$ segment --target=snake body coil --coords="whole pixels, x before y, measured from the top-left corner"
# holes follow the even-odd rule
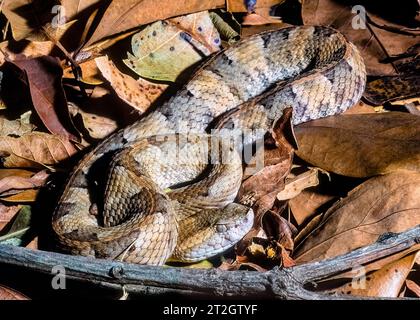
[[[190,81],[168,101],[132,125],[109,137],[84,158],[72,174],[53,216],[53,228],[63,249],[73,254],[120,260],[144,264],[162,264],[169,258],[184,261],[197,261],[220,253],[238,242],[252,226],[253,214],[249,208],[233,203],[241,182],[242,172],[241,160],[237,151],[228,147],[225,159],[209,166],[208,146],[212,151],[224,149],[205,132],[216,125],[226,131],[241,130],[270,129],[286,107],[293,107],[293,120],[295,124],[343,112],[358,101],[363,92],[365,83],[365,67],[357,49],[338,32],[331,28],[304,26],[278,30],[249,37],[216,55],[197,71]],[[111,157],[105,189],[105,199],[98,197],[99,192],[89,192],[96,185],[89,179],[96,164],[106,157]],[[251,143],[254,137],[250,134],[244,143]]]

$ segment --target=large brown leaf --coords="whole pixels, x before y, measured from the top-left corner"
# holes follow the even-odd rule
[[[3,159],[3,165],[6,167],[39,167],[41,164],[46,165],[54,165],[68,158],[77,151],[73,145],[67,140],[58,136],[39,132],[33,132],[35,133],[26,134],[20,137],[3,137],[0,140],[0,155]]]
[[[401,259],[391,262],[380,269],[367,275],[364,275],[356,281],[351,282],[329,292],[334,293],[358,296],[383,297],[397,298],[401,289],[415,262],[417,257],[419,257],[419,251],[416,252]]]
[[[150,0],[115,0],[111,2],[97,28],[89,40],[86,45],[88,46],[104,38],[159,20],[164,20],[168,18],[191,13],[224,7],[225,5],[225,0],[193,0],[185,1],[161,0],[157,6],[156,1]],[[282,1],[264,0],[259,0],[256,7],[266,7],[271,5],[275,2],[280,2]],[[243,5],[240,10],[242,11]]]
[[[296,127],[295,132],[299,142],[299,149],[295,152],[299,157],[312,164],[323,169],[339,174],[352,177],[365,177],[392,172],[397,170],[420,171],[420,117],[408,113],[390,112],[392,113],[371,114],[357,115],[359,114],[335,116],[305,123]]]
[[[67,102],[62,85],[62,79],[63,71],[58,59],[50,56],[44,56],[30,59],[21,59],[10,61],[26,73],[31,96],[34,107],[41,119],[50,132],[67,138],[68,139],[76,141],[78,140],[76,131],[72,125],[67,108]]]
[[[343,254],[376,241],[380,235],[389,232],[401,232],[420,224],[420,173],[399,172],[372,178],[351,191],[347,197],[337,203],[327,211],[319,226],[305,240],[295,253],[296,261],[300,263],[311,261],[317,261]]]

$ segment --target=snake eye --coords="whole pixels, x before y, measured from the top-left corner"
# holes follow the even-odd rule
[[[226,226],[222,224],[218,224],[216,227],[217,232],[222,233],[226,232],[227,231],[227,227]]]

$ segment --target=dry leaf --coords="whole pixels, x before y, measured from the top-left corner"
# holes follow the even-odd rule
[[[353,7],[345,3],[331,0],[305,0],[302,6],[302,15],[304,24],[330,26],[340,31],[353,43],[359,48],[364,58],[368,74],[371,75],[396,75],[396,71],[392,64],[388,63],[382,63],[384,59],[391,55],[395,55],[403,53],[410,47],[418,43],[418,39],[413,36],[390,32],[371,25],[364,27],[360,24],[363,17],[360,9],[356,12],[352,12]],[[370,17],[378,24],[389,24],[389,22],[368,11]],[[383,3],[371,2],[372,7],[384,7]],[[353,21],[358,23],[357,28],[352,26]],[[395,13],[395,7],[389,11]],[[404,27],[399,26],[400,30]],[[359,16],[355,16],[358,12]]]
[[[86,45],[88,46],[104,38],[124,32],[133,28],[159,20],[164,20],[171,17],[197,12],[224,6],[226,0],[200,0],[180,1],[164,0],[160,1],[158,7],[156,1],[148,0],[113,0],[110,4],[98,26]]]
[[[346,110],[343,114],[359,114],[374,113],[376,112],[375,108],[361,101],[358,102],[358,103]]]
[[[149,107],[162,93],[167,87],[167,85],[161,84],[156,84],[140,78],[137,81],[131,77],[120,72],[116,67],[112,61],[108,60],[108,56],[104,56],[95,59],[96,64],[104,77],[109,81],[112,87],[121,99],[134,108],[142,113],[146,111]]]
[[[66,97],[62,85],[62,69],[58,59],[49,56],[27,59],[22,59],[10,61],[26,74],[34,108],[43,122],[50,132],[67,138],[74,141],[78,141],[77,133],[72,124],[68,114]]]
[[[296,221],[299,226],[306,220],[310,217],[314,215],[318,212],[319,208],[330,201],[336,196],[328,194],[320,193],[317,188],[308,188],[310,189],[303,190],[300,194],[293,198],[289,200],[289,206],[292,213]]]
[[[24,134],[32,132],[35,128],[35,126],[31,124],[22,122],[22,120],[8,120],[2,117],[0,117],[0,136],[4,136],[8,135],[10,136],[14,135],[16,136],[20,136]]]
[[[166,21],[174,25],[181,30],[188,33],[197,42],[192,42],[197,48],[206,55],[216,52],[220,50],[221,41],[220,36],[217,30],[213,24],[210,16],[208,11],[203,11],[193,14],[191,14],[175,18],[169,19]]]
[[[21,203],[34,202],[37,198],[39,191],[39,190],[32,189],[28,189],[23,191],[19,193],[4,197],[1,198],[2,201],[10,203]]]
[[[65,10],[62,13],[67,21],[69,21],[76,18],[83,12],[87,9],[99,3],[104,3],[104,1],[102,0],[60,0],[62,6],[63,6],[61,10]]]
[[[67,140],[58,136],[40,132],[33,132],[16,138],[14,137],[3,137],[0,141],[0,157],[3,157],[3,165],[8,168],[15,167],[36,167],[40,165],[53,165],[57,164],[61,161],[67,159],[77,151],[71,143]]]
[[[92,85],[99,85],[103,83],[104,82],[102,78],[101,79],[101,74],[94,60],[87,60],[87,61],[81,63],[79,66],[81,70],[82,76],[79,80],[84,83]],[[63,76],[65,78],[75,78],[72,68],[69,65],[68,67],[64,69]]]
[[[315,186],[319,184],[318,174],[320,170],[317,168],[312,168],[307,171],[296,176],[292,175],[291,177],[287,179],[284,189],[277,194],[277,198],[279,201],[283,201],[291,199],[295,197],[301,193],[304,189]]]
[[[406,280],[406,284],[407,288],[413,292],[419,299],[420,297],[420,286],[413,281],[411,280]]]
[[[21,293],[10,288],[3,286],[0,285],[0,300],[29,300],[29,298]]]
[[[395,298],[398,297],[400,291],[405,282],[407,277],[410,272],[415,260],[419,256],[419,252],[417,252],[401,259],[390,263],[386,265],[381,269],[370,274],[366,275],[356,281],[355,280],[331,291],[330,292],[334,293],[358,296],[383,297]]]
[[[243,182],[238,193],[238,198],[240,203],[253,206],[256,217],[272,208],[277,195],[284,187],[284,181],[291,168],[293,153],[293,149],[283,135],[294,135],[286,132],[292,130],[290,124],[292,113],[291,109],[288,109],[274,126],[272,134],[276,142],[277,148],[272,152],[268,152],[263,150],[264,162],[265,167]]]
[[[420,117],[406,113],[392,112],[390,113],[334,116],[305,123],[296,127],[295,132],[299,142],[299,148],[295,153],[300,157],[313,165],[335,173],[351,177],[365,177],[392,172],[397,170],[420,171]]]
[[[331,207],[326,213],[318,228],[312,232],[295,252],[295,261],[300,263],[325,259],[344,254],[360,247],[368,245],[376,241],[380,235],[389,232],[401,232],[420,224],[420,173],[412,173],[399,172],[382,176],[371,178],[351,191],[348,196]]]
[[[133,54],[128,53],[128,58],[123,60],[126,65],[136,73],[144,78],[163,81],[170,81],[174,82],[184,70],[202,60],[202,55],[208,55],[218,50],[221,43],[220,37],[216,29],[212,23],[208,12],[203,12],[165,21],[159,21],[150,25],[132,37],[132,50]],[[196,29],[200,27],[201,33]]]
[[[10,23],[14,39],[17,41],[25,39],[30,40],[43,40],[46,38],[38,32],[44,24],[52,21],[54,17],[51,9],[55,4],[54,0],[35,1],[31,0],[2,0],[2,12],[6,17]]]
[[[44,185],[49,177],[48,173],[44,170],[39,172],[35,174],[29,171],[21,169],[0,169],[0,195],[3,196],[18,193],[18,190],[31,189],[40,187]]]
[[[21,206],[20,205],[12,206],[7,206],[1,203],[0,204],[0,233],[4,227],[11,221],[19,211],[21,208]]]
[[[83,128],[87,130],[87,134],[92,138],[101,140],[108,136],[119,128],[116,121],[108,117],[103,116],[92,113],[88,113],[84,111],[74,104],[70,102],[68,106],[71,115],[74,118],[80,117],[83,124]]]

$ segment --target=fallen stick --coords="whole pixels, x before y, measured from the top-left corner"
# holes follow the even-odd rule
[[[59,265],[65,268],[67,278],[86,282],[108,288],[124,291],[128,293],[150,295],[175,294],[185,296],[221,298],[225,297],[240,298],[315,299],[352,299],[356,297],[342,296],[330,296],[323,293],[310,291],[305,288],[306,284],[321,280],[353,268],[402,251],[420,243],[420,225],[399,234],[389,233],[382,235],[377,242],[343,255],[318,262],[302,264],[289,268],[275,268],[266,272],[242,271],[224,271],[217,269],[196,269],[146,266],[75,256],[5,245],[0,245],[0,264],[22,267],[28,270],[44,273],[51,274],[53,267]]]

